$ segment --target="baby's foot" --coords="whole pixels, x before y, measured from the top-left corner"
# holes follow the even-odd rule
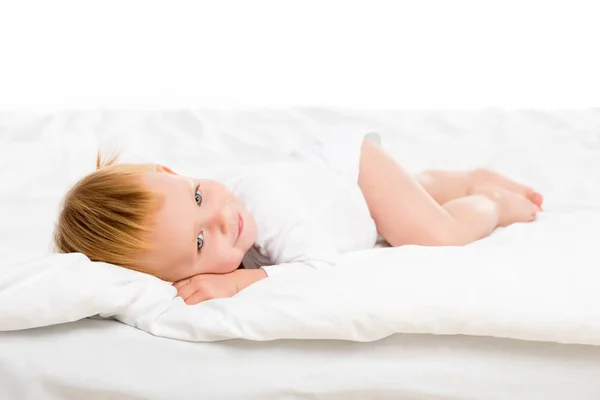
[[[520,222],[530,222],[536,220],[536,215],[539,210],[537,206],[531,201],[525,197],[512,191],[497,186],[486,184],[472,187],[470,194],[477,194],[484,195],[494,201],[498,205],[499,213],[499,219],[498,226],[505,227],[512,224]]]
[[[490,184],[513,192],[527,198],[541,210],[543,201],[543,196],[530,187],[521,184],[506,177],[501,174],[489,169],[483,168],[473,171],[473,177],[474,187],[483,184]]]

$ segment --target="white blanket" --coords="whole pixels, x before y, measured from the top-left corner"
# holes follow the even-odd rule
[[[322,338],[371,341],[399,332],[481,335],[565,343],[600,344],[600,305],[598,247],[600,233],[600,113],[594,110],[552,112],[491,110],[476,112],[363,112],[343,110],[294,109],[281,111],[227,112],[210,111],[180,112],[73,112],[47,116],[0,114],[2,179],[0,246],[0,330],[13,330],[66,322],[96,315],[111,317],[156,335],[188,340],[212,341],[233,338],[268,340],[283,338]],[[92,168],[97,137],[104,143],[118,137],[131,158],[164,162],[183,172],[198,176],[213,174],[218,165],[261,161],[261,157],[277,155],[320,134],[357,127],[380,132],[387,150],[411,169],[489,166],[530,183],[546,195],[546,210],[534,224],[513,225],[467,247],[428,248],[413,246],[380,249],[343,255],[338,268],[308,273],[303,276],[269,278],[250,287],[233,298],[215,300],[187,307],[169,284],[149,276],[102,263],[92,263],[81,255],[47,255],[58,200],[71,183]]]

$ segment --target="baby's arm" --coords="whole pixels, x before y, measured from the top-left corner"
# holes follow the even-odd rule
[[[255,283],[267,277],[266,271],[260,268],[258,269],[239,269],[233,272],[234,278],[236,282],[237,293],[238,292]]]
[[[256,269],[239,269],[230,273],[224,274],[199,274],[175,283],[174,286],[178,291],[178,296],[182,298],[186,304],[191,305],[215,298],[220,298],[231,297],[253,284],[266,278],[278,274],[303,273],[334,265],[330,261],[320,260],[299,259],[294,262],[272,265]]]
[[[241,269],[225,274],[200,274],[184,280],[174,283],[174,287],[178,290],[178,296],[182,298],[188,305],[196,304],[206,300],[217,298],[231,297],[247,287],[267,277],[266,272],[262,269]]]

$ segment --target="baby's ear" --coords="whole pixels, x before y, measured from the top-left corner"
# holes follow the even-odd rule
[[[156,171],[159,172],[169,173],[170,174],[177,175],[175,172],[168,167],[163,165],[157,165]]]

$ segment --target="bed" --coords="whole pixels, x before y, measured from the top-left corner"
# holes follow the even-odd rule
[[[315,306],[298,311],[295,321],[285,320],[291,308],[269,309],[268,305],[245,316],[243,311],[292,286],[261,285],[234,302],[194,309],[205,314],[218,311],[229,320],[221,330],[197,320],[184,329],[168,329],[174,315],[181,319],[184,307],[164,288],[171,320],[134,315],[124,290],[112,292],[121,302],[91,310],[79,309],[61,319],[52,318],[53,309],[75,310],[73,303],[50,302],[35,292],[0,285],[0,397],[12,399],[165,399],[169,398],[262,399],[308,398],[331,399],[600,399],[600,314],[595,270],[600,221],[600,110],[584,110],[374,111],[327,108],[297,108],[285,110],[71,111],[48,114],[0,113],[2,184],[0,191],[0,277],[26,282],[27,268],[45,269],[44,263],[18,264],[26,259],[45,260],[60,197],[71,183],[93,168],[97,146],[122,148],[128,160],[162,162],[183,173],[217,175],[220,169],[279,156],[319,136],[346,130],[378,131],[386,149],[411,170],[487,166],[527,182],[545,195],[545,212],[535,224],[497,231],[487,240],[464,249],[403,249],[404,292],[393,299],[414,302],[410,307],[385,310],[395,324],[376,320],[370,311],[383,303],[370,299],[354,303],[355,314],[340,305],[323,310]],[[457,279],[452,258],[493,259]],[[412,293],[407,286],[434,278],[439,287]],[[325,326],[321,321],[343,312],[348,317]],[[154,286],[157,282],[143,281],[134,297]],[[531,269],[513,267],[514,253]],[[16,316],[15,310],[29,310],[37,319]],[[375,253],[363,252],[352,259],[373,259]],[[49,267],[44,282],[57,282]],[[390,248],[372,250],[388,257]],[[450,263],[442,269],[438,261],[443,259]]]
[[[288,340],[261,342],[235,340],[215,343],[192,343],[156,337],[117,322],[88,320],[25,331],[0,333],[0,398],[7,399],[327,399],[529,399],[559,400],[568,399],[592,400],[600,398],[600,349],[592,346],[568,345],[466,336],[405,335],[399,334],[371,343],[318,340]]]

